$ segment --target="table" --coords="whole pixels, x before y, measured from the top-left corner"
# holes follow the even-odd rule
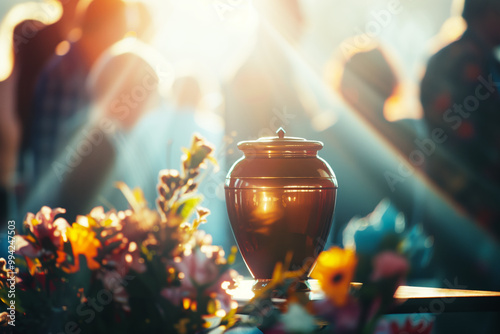
[[[412,313],[429,313],[468,312],[500,312],[500,292],[491,291],[451,289],[410,286],[400,286],[395,293],[395,306],[390,312],[390,314]],[[253,280],[245,280],[240,283],[239,287],[231,291],[233,298],[241,305],[245,304],[253,297],[253,293],[251,289],[254,282]],[[319,300],[324,298],[317,281],[312,279],[308,281],[311,288],[311,292],[307,292],[310,300]],[[275,298],[272,302],[279,303],[284,302],[284,299]],[[351,283],[353,288],[359,287],[362,283]]]

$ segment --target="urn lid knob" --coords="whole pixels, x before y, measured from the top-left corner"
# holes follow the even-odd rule
[[[280,139],[283,139],[285,134],[286,134],[286,132],[281,126],[276,132],[276,133]]]

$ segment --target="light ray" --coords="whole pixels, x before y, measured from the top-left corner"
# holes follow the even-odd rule
[[[14,65],[14,53],[18,43],[24,43],[34,32],[25,32],[26,36],[14,36],[14,28],[20,23],[26,20],[35,20],[44,25],[51,24],[59,20],[62,14],[62,6],[57,0],[47,0],[43,3],[29,2],[18,4],[12,7],[0,23],[0,81],[4,81],[11,75]]]

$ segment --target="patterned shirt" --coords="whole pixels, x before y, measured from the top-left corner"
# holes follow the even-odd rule
[[[500,237],[500,87],[500,63],[494,56],[492,49],[486,45],[482,39],[471,30],[467,30],[462,37],[444,48],[431,58],[421,85],[421,99],[427,123],[431,132],[435,129],[442,129],[446,136],[442,143],[436,143],[436,153],[429,156],[428,173],[435,183],[451,196],[474,220]]]
[[[89,69],[83,58],[82,53],[76,42],[65,56],[54,56],[43,70],[36,85],[33,107],[33,113],[31,143],[34,161],[34,176],[39,177],[48,170],[58,154],[64,153],[64,149],[79,127],[83,125],[86,117],[90,98],[85,88],[85,84]]]

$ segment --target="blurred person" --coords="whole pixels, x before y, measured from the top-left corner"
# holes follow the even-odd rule
[[[278,40],[284,38],[291,46],[296,46],[300,40],[305,26],[305,20],[299,2],[295,0],[274,0],[270,1],[260,0],[253,3],[260,14],[260,21],[255,38],[255,44],[243,63],[229,79],[225,86],[226,107],[225,112],[226,134],[234,136],[234,142],[229,146],[228,167],[241,155],[236,147],[236,143],[242,140],[253,139],[264,136],[271,136],[282,125],[290,134],[307,137],[305,123],[298,119],[305,116],[305,108],[299,97],[297,81],[299,80],[296,76],[286,53]],[[301,124],[297,132],[291,131],[291,119],[296,124]]]
[[[7,225],[7,220],[14,217],[8,217],[10,210],[12,198],[13,185],[13,176],[15,169],[18,150],[20,143],[20,126],[15,111],[15,102],[13,97],[15,96],[15,82],[16,74],[12,73],[10,77],[3,81],[0,81],[0,101],[2,101],[0,108],[0,231]]]
[[[403,160],[410,161],[411,152],[417,148],[415,142],[423,131],[423,124],[415,118],[418,114],[418,101],[412,101],[411,97],[393,58],[378,41],[373,41],[363,49],[357,49],[348,55],[334,55],[327,65],[325,76],[332,87],[350,107],[351,112],[359,116],[358,120],[365,124],[373,131],[373,135],[381,139]],[[362,173],[368,176],[369,182],[376,187],[377,191],[376,197],[370,200],[386,201],[390,199],[390,205],[404,214],[406,222],[409,226],[420,223],[422,210],[421,186],[413,183],[411,192],[407,192],[397,187],[390,186],[386,174],[373,171],[369,168],[363,168]],[[353,175],[349,174],[346,181],[350,189],[344,191],[344,196],[356,197],[356,188],[351,186]],[[347,140],[343,145],[347,152],[354,152],[355,148]],[[338,235],[343,226],[335,226]],[[352,217],[340,217],[345,220]]]
[[[54,56],[57,46],[68,38],[75,25],[76,19],[76,9],[80,0],[58,0],[62,6],[62,15],[58,21],[47,26],[35,20],[30,20],[24,21],[17,25],[14,31],[15,53],[15,61],[18,72],[18,78],[16,88],[16,103],[17,113],[21,124],[22,134],[22,147],[24,148],[29,143],[31,130],[32,106],[35,87],[38,77],[43,68],[49,60]]]
[[[172,93],[173,103],[180,109],[187,109],[196,110],[201,102],[202,98],[202,90],[201,85],[198,79],[195,76],[189,75],[179,77],[174,81],[172,89]]]
[[[400,114],[404,113],[408,114],[408,106],[404,105],[402,100],[406,98],[403,94],[403,82],[391,59],[381,46],[375,45],[373,47],[355,53],[345,60],[340,78],[334,85],[346,102],[385,139],[402,154],[407,158],[415,146],[414,141],[417,136],[418,121],[405,115],[396,115],[388,114],[393,107]]]
[[[119,165],[121,149],[142,116],[157,100],[159,78],[151,65],[132,49],[139,44],[120,43],[97,60],[89,75],[85,86],[91,102],[84,124],[67,144],[66,150],[58,155],[51,165],[52,170],[46,174],[33,192],[23,211],[32,211],[41,206],[62,207],[67,210],[65,217],[72,221],[78,214],[85,214],[94,206],[106,187],[114,187],[116,180],[112,177],[116,168],[127,167]],[[135,168],[127,172],[140,174],[140,170]]]
[[[12,215],[15,199],[16,175],[17,161],[20,147],[22,146],[23,124],[19,110],[24,100],[18,97],[27,91],[19,88],[28,73],[27,68],[33,68],[37,66],[39,60],[43,59],[43,53],[32,52],[28,55],[38,54],[37,59],[26,60],[26,49],[30,47],[35,43],[40,29],[46,24],[52,24],[59,19],[59,10],[63,9],[54,4],[42,3],[7,4],[3,9],[5,11],[0,29],[0,44],[5,47],[0,52],[1,63],[0,76],[0,99],[2,103],[0,107],[0,227],[9,219],[15,218]],[[47,12],[50,7],[54,11],[50,13]]]
[[[85,15],[81,31],[85,35],[85,20],[89,25],[89,36],[99,34],[99,26],[95,26],[95,21],[109,20],[113,24],[113,15],[119,15],[114,19],[123,24],[125,10],[129,10],[126,17],[132,22],[126,37],[114,43],[111,43],[125,33],[124,26],[112,27],[119,29],[103,40],[97,49],[81,54],[88,57],[89,52],[92,61],[85,62],[87,72],[79,82],[83,102],[87,103],[65,124],[75,132],[66,136],[67,140],[60,143],[65,145],[65,150],[58,152],[55,160],[51,162],[51,169],[44,173],[42,182],[37,186],[26,207],[28,211],[48,202],[67,209],[66,217],[71,220],[77,215],[88,211],[92,207],[114,173],[122,144],[129,135],[142,115],[151,108],[157,100],[159,79],[155,67],[161,64],[155,49],[141,40],[149,40],[152,36],[151,21],[147,9],[143,4],[127,3],[109,1],[91,3]],[[40,195],[49,188],[53,190],[53,195],[45,198]],[[84,45],[91,47],[90,38]],[[127,170],[132,174],[138,171]],[[106,33],[110,29],[100,31]]]
[[[465,0],[462,15],[467,23],[467,29],[460,38],[442,49],[429,60],[426,72],[421,83],[421,100],[429,130],[442,129],[445,140],[437,146],[436,154],[428,156],[428,173],[437,186],[441,189],[458,204],[458,210],[463,210],[474,220],[498,239],[500,235],[500,98],[499,90],[500,80],[500,62],[494,57],[494,48],[500,46],[500,0]]]
[[[33,153],[34,180],[36,180],[49,170],[57,154],[61,153],[65,146],[78,128],[84,124],[87,117],[90,98],[85,88],[85,82],[92,66],[97,59],[105,50],[124,36],[126,32],[125,5],[121,0],[93,0],[89,5],[84,4],[78,8],[78,14],[81,18],[81,37],[76,41],[68,45],[69,49],[64,55],[54,55],[46,65],[39,76],[32,105],[31,136],[29,148]]]
[[[72,147],[76,149],[81,145],[89,144],[91,153],[87,156],[83,155],[75,170],[70,170],[64,178],[59,201],[67,209],[70,217],[86,212],[95,206],[102,205],[123,209],[128,207],[124,196],[116,187],[116,182],[123,181],[134,186],[136,180],[144,175],[146,160],[140,160],[144,166],[136,167],[137,161],[123,163],[123,156],[130,156],[136,125],[146,113],[155,108],[159,101],[158,88],[161,81],[169,81],[164,77],[160,80],[157,74],[168,75],[168,67],[162,56],[148,43],[153,35],[151,16],[144,3],[127,3],[127,17],[131,22],[127,37],[115,43],[104,51],[95,61],[86,80],[86,90],[91,101],[89,113],[85,122],[89,123],[75,140]],[[68,162],[61,154],[57,161],[60,165]],[[66,173],[65,168],[59,172]],[[153,179],[152,184],[157,184]]]
[[[121,164],[120,154],[128,154],[127,138],[131,136],[137,124],[146,112],[152,109],[158,100],[158,87],[159,79],[153,67],[142,57],[129,48],[112,57],[101,59],[93,71],[89,82],[89,86],[93,100],[93,112],[91,124],[95,124],[92,128],[94,139],[102,137],[102,142],[90,142],[92,150],[88,157],[83,157],[82,162],[65,178],[60,199],[72,216],[87,212],[99,202],[99,198],[106,198],[106,184],[115,189],[117,181],[127,181],[126,175],[114,175],[116,169],[124,169],[131,175],[141,173],[139,168]],[[83,140],[90,141],[89,137],[84,136]],[[146,160],[140,160],[143,165]],[[125,100],[126,96],[131,98]]]

